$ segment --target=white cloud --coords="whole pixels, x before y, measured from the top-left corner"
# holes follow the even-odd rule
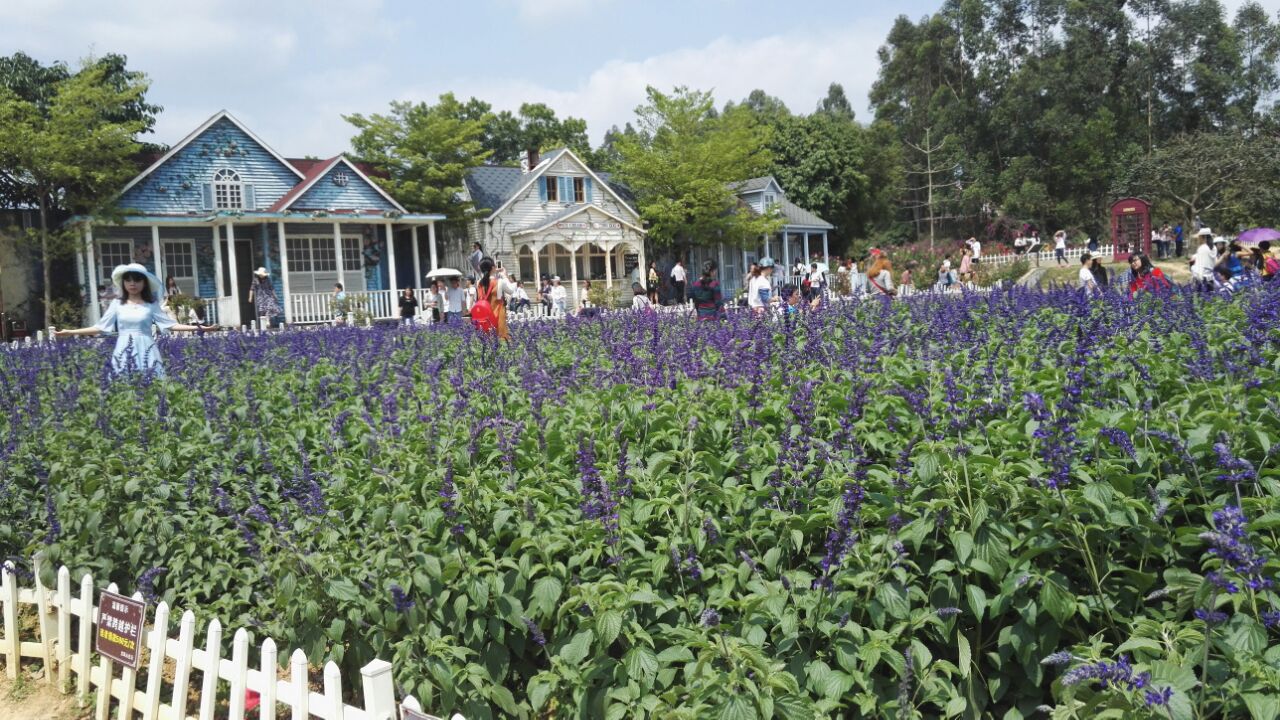
[[[522,19],[528,21],[546,21],[565,18],[565,16],[583,14],[607,4],[608,0],[514,0],[519,14]]]
[[[526,81],[479,79],[455,87],[459,93],[484,98],[500,109],[515,109],[523,102],[545,102],[560,114],[586,118],[593,141],[599,141],[611,125],[622,125],[634,118],[634,109],[645,101],[646,85],[667,91],[678,85],[714,92],[718,104],[742,99],[757,87],[783,100],[793,111],[808,113],[824,95],[831,81],[843,84],[859,115],[865,119],[865,97],[877,73],[876,50],[883,38],[880,29],[850,27],[818,33],[781,34],[753,40],[718,39],[702,47],[681,49],[636,61],[615,60],[604,63],[575,88],[554,88]],[[413,94],[423,99],[433,95],[433,91]]]

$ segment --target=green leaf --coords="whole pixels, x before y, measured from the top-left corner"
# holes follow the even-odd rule
[[[586,630],[576,634],[560,651],[559,657],[571,665],[576,665],[585,659],[590,650],[594,634],[592,630]]]
[[[677,662],[686,662],[694,660],[694,655],[686,646],[670,646],[658,654],[657,658],[660,663],[665,665]]]
[[[596,627],[596,631],[600,639],[602,647],[606,648],[613,643],[618,636],[621,630],[623,622],[622,614],[616,610],[606,610],[597,617]]]
[[[1054,618],[1057,622],[1062,623],[1072,617],[1076,611],[1076,603],[1074,597],[1051,579],[1046,579],[1041,588],[1040,595],[1040,603]]]
[[[983,589],[976,585],[968,585],[966,588],[966,594],[970,608],[974,615],[975,619],[981,620],[983,616],[988,603],[987,595]]]
[[[630,677],[647,685],[651,682],[659,667],[658,660],[652,649],[646,646],[640,645],[634,647],[625,654],[623,661]]]
[[[534,606],[546,614],[553,613],[562,592],[562,584],[556,577],[544,576],[535,582],[532,594],[534,601]]]
[[[951,540],[955,548],[957,558],[962,564],[967,562],[968,559],[972,554],[974,542],[972,535],[964,531],[960,531],[952,534]]]
[[[360,592],[356,585],[348,580],[340,578],[329,581],[328,592],[329,596],[339,601],[348,602],[357,601],[360,597]]]
[[[968,639],[963,635],[957,635],[958,658],[957,665],[962,678],[967,678],[970,676],[972,661],[971,648]]]
[[[1275,720],[1280,714],[1280,696],[1274,694],[1247,693],[1242,695],[1245,704],[1254,720]]]
[[[513,695],[507,688],[501,685],[490,685],[488,688],[488,698],[501,708],[506,713],[510,716],[515,716],[519,712]]]
[[[758,717],[754,706],[743,695],[737,694],[732,694],[722,707],[720,715],[720,720],[754,720]]]

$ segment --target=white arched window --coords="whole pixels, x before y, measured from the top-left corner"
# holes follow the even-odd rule
[[[239,174],[233,170],[227,169],[218,169],[213,175],[214,209],[239,209],[244,207],[243,198],[243,186]]]

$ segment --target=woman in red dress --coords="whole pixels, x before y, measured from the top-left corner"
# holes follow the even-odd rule
[[[1129,289],[1131,297],[1135,297],[1139,291],[1145,290],[1153,292],[1165,290],[1172,286],[1159,268],[1154,267],[1146,255],[1139,253],[1135,253],[1130,256],[1129,262],[1132,273]]]

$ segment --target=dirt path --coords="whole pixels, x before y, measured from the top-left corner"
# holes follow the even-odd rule
[[[74,694],[62,694],[39,677],[35,679],[25,675],[17,681],[11,681],[0,672],[0,720],[83,720],[92,717],[92,707],[81,710],[77,708]]]

